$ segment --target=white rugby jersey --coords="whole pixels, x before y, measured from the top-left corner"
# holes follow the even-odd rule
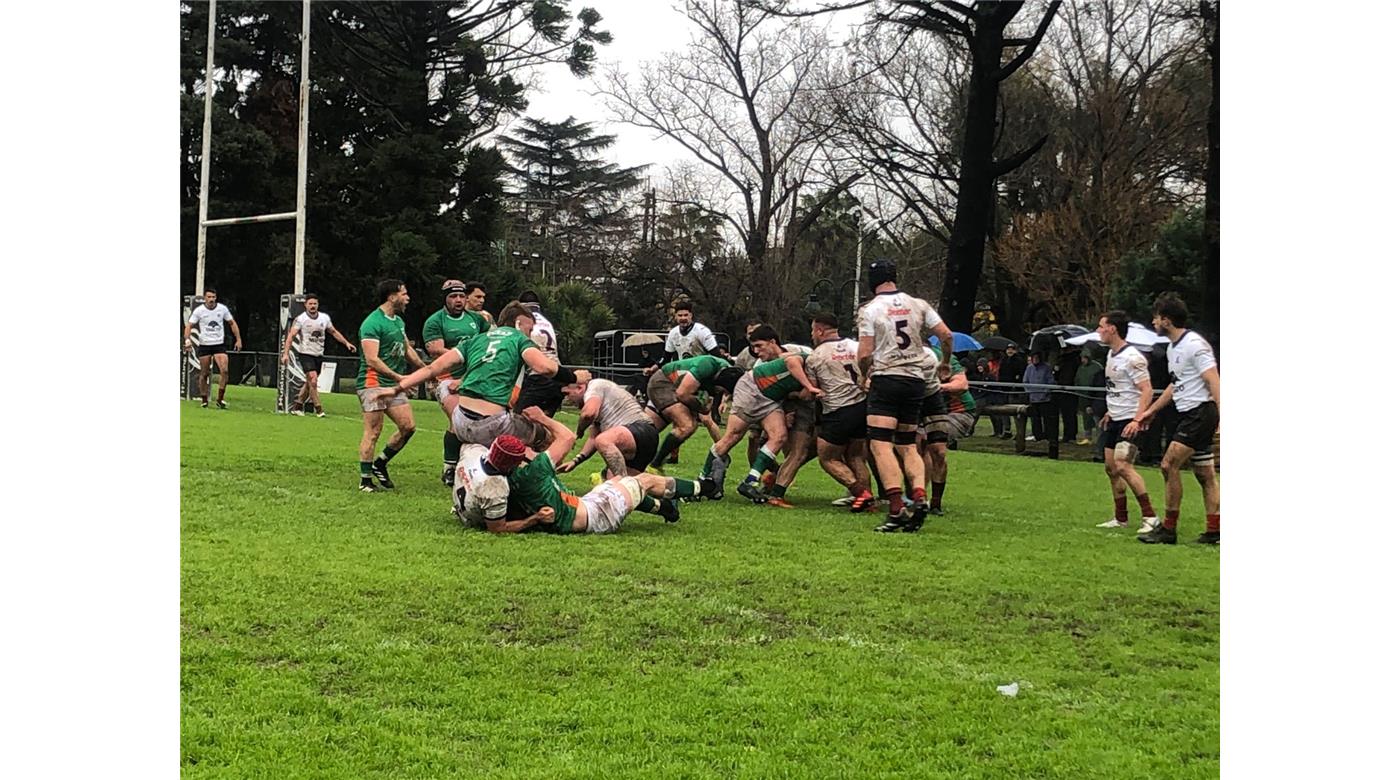
[[[924,359],[924,334],[943,321],[931,305],[919,298],[899,291],[878,294],[861,308],[858,317],[860,337],[874,337],[872,376],[902,376],[924,380],[924,372],[921,365]]]
[[[1175,342],[1168,345],[1167,353],[1168,367],[1173,381],[1173,401],[1178,412],[1187,412],[1212,399],[1202,376],[1204,371],[1217,366],[1213,350],[1207,341],[1196,332],[1188,330]]]
[[[1141,392],[1137,385],[1143,381],[1151,381],[1146,357],[1138,349],[1126,343],[1118,352],[1110,352],[1105,362],[1105,374],[1107,391],[1106,402],[1110,419],[1116,421],[1131,420],[1137,413]]]
[[[806,369],[816,385],[825,392],[821,400],[823,411],[829,413],[841,408],[859,403],[865,399],[865,393],[859,386],[858,342],[853,338],[836,339],[818,344],[806,361]]]
[[[751,347],[746,347],[739,350],[739,352],[731,356],[734,365],[747,372],[751,370],[758,361],[757,357],[752,351]]]
[[[530,338],[535,342],[544,354],[554,360],[558,361],[557,337],[552,323],[539,310],[532,311],[535,322]]]
[[[233,319],[229,310],[224,304],[218,302],[212,310],[202,303],[195,307],[187,323],[196,326],[192,335],[200,346],[223,345],[225,340],[224,323]]]
[[[664,346],[665,352],[675,353],[682,359],[707,354],[717,346],[717,342],[711,330],[706,326],[698,322],[694,322],[687,333],[682,334],[680,326],[673,327],[668,334]]]
[[[297,343],[297,353],[312,356],[320,356],[324,354],[326,336],[331,326],[331,317],[324,312],[318,312],[318,316],[313,319],[305,312],[301,312],[294,321],[294,325],[298,328]]]
[[[594,379],[589,382],[583,396],[585,403],[594,398],[601,398],[601,406],[595,421],[599,429],[603,431],[637,422],[650,422],[641,406],[630,392],[610,380],[602,379]]]
[[[484,528],[487,520],[505,519],[510,485],[506,476],[486,473],[483,463],[489,452],[487,447],[477,444],[465,444],[460,451],[460,459],[455,471],[453,491],[453,507],[460,520],[469,527]]]

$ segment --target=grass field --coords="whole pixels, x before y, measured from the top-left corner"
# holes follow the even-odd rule
[[[1199,490],[1188,476],[1179,547],[1142,546],[1130,532],[1095,529],[1112,510],[1101,465],[954,452],[947,513],[914,535],[875,535],[876,515],[856,516],[827,505],[840,491],[813,463],[790,492],[796,511],[756,507],[737,498],[685,505],[679,525],[634,513],[616,536],[497,536],[464,530],[450,514],[447,491],[437,480],[445,419],[435,405],[414,402],[420,433],[392,464],[397,491],[368,495],[355,492],[360,421],[353,395],[331,396],[326,419],[275,416],[273,390],[234,387],[227,412],[181,402],[182,635],[182,774],[187,777],[758,777],[1141,778],[1214,777],[1219,773],[1219,550],[1189,544],[1203,525]],[[697,471],[704,447],[684,447],[682,475]],[[1160,510],[1162,477],[1143,471]],[[589,483],[583,470],[564,479],[581,493]],[[1015,681],[1019,697],[999,696],[995,686]]]

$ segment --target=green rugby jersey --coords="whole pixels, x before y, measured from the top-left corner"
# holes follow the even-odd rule
[[[499,327],[458,343],[454,348],[461,354],[466,368],[457,392],[468,397],[477,398],[504,406],[511,406],[519,394],[526,367],[522,355],[529,348],[539,349],[529,337],[514,327]]]
[[[395,381],[381,375],[367,363],[363,345],[364,341],[378,341],[378,357],[393,371],[401,375],[407,373],[405,324],[402,318],[397,316],[387,316],[377,306],[362,322],[359,332],[359,367],[356,383],[357,390],[389,386]]]
[[[423,328],[423,339],[424,343],[438,339],[443,339],[445,349],[451,349],[461,342],[490,329],[489,323],[481,313],[468,310],[454,318],[443,308],[433,313],[425,322]],[[459,379],[465,374],[467,366],[465,362],[450,372],[437,377],[440,381],[451,378]]]
[[[667,378],[674,384],[679,385],[682,373],[688,373],[695,377],[701,388],[708,391],[713,389],[713,381],[719,372],[730,365],[726,360],[712,355],[702,355],[674,361],[664,364],[660,369]]]
[[[538,454],[528,463],[516,467],[508,476],[510,494],[508,499],[507,516],[513,519],[524,519],[547,505],[554,510],[555,520],[550,530],[556,533],[571,534],[580,498],[570,491],[559,481],[552,463],[546,454]]]
[[[755,381],[761,393],[770,400],[781,401],[785,400],[790,393],[802,390],[802,386],[795,376],[791,374],[783,357],[772,360],[761,362],[755,365],[752,371]]]
[[[947,398],[949,413],[962,413],[971,414],[976,410],[976,404],[969,388],[957,393],[944,391]],[[950,366],[952,375],[963,374],[966,370],[955,355],[950,358]],[[941,350],[936,346],[931,348],[940,361],[941,359]]]

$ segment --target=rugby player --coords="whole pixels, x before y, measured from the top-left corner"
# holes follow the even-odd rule
[[[407,344],[404,321],[400,315],[405,311],[410,299],[404,283],[397,279],[385,279],[377,285],[376,296],[381,302],[363,321],[359,329],[360,355],[356,386],[362,409],[363,433],[359,448],[360,488],[361,492],[376,492],[371,475],[385,490],[394,488],[386,464],[408,443],[415,431],[415,422],[407,397],[394,392],[395,388],[385,384],[400,381],[409,364],[424,372],[422,359]],[[397,429],[379,457],[371,459],[387,414]]]
[[[587,460],[595,451],[601,454],[612,477],[633,474],[644,470],[657,452],[659,431],[631,393],[610,380],[595,378],[586,383],[576,383],[562,388],[566,400],[580,408],[577,435],[581,437],[586,429],[591,432],[582,449],[575,457],[559,466],[558,473],[568,473]]]
[[[1138,533],[1149,533],[1158,523],[1145,482],[1134,466],[1138,453],[1133,440],[1146,426],[1134,421],[1145,416],[1153,397],[1147,359],[1140,351],[1125,340],[1129,324],[1128,314],[1115,309],[1100,317],[1097,329],[1101,341],[1109,350],[1105,365],[1107,411],[1100,422],[1100,445],[1114,503],[1114,518],[1097,525],[1103,528],[1120,528],[1128,526],[1127,490],[1131,489],[1138,501],[1142,516],[1142,526]]]
[[[947,453],[950,443],[971,435],[975,424],[975,402],[970,392],[965,369],[955,355],[950,362],[951,375],[941,382],[937,381],[937,366],[942,362],[940,349],[926,345],[926,383],[931,384],[940,397],[931,404],[926,396],[921,425],[924,440],[923,451],[930,487],[929,496],[929,513],[938,516],[943,515],[942,499],[945,493],[948,471]]]
[[[463,341],[490,330],[492,324],[489,314],[483,310],[486,297],[484,285],[478,282],[464,282],[454,279],[443,281],[441,289],[445,297],[444,307],[430,315],[423,325],[424,345],[430,360],[434,360]],[[454,478],[453,474],[462,444],[453,431],[451,421],[457,401],[455,386],[465,373],[467,366],[464,362],[454,370],[437,375],[436,397],[450,425],[443,435],[443,482],[451,488]]]
[[[211,287],[203,292],[203,305],[194,308],[185,326],[182,338],[185,352],[195,347],[199,364],[198,387],[202,409],[209,406],[209,379],[211,360],[220,370],[220,381],[217,403],[219,409],[228,409],[224,399],[229,377],[224,331],[224,322],[228,323],[235,337],[234,352],[242,349],[241,335],[237,324],[226,306],[217,302],[217,291]],[[191,338],[191,331],[197,325],[199,329],[197,344]]]
[[[306,379],[292,404],[290,413],[299,416],[304,414],[303,405],[307,399],[311,401],[317,417],[326,417],[320,401],[317,383],[323,360],[325,341],[328,332],[354,355],[358,349],[334,327],[329,314],[319,311],[319,297],[311,292],[304,296],[304,311],[298,315],[288,329],[280,359],[281,364],[287,364],[293,340],[297,340],[297,359]]]

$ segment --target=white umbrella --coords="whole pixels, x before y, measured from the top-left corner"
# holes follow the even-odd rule
[[[1151,348],[1154,344],[1169,343],[1170,339],[1164,336],[1159,335],[1151,329],[1138,323],[1130,322],[1126,341],[1135,346]],[[1078,346],[1092,342],[1098,344],[1101,340],[1096,330],[1085,334],[1066,339],[1066,344]]]
[[[648,333],[636,333],[627,337],[622,343],[622,347],[631,347],[664,343],[664,338],[656,334]]]

